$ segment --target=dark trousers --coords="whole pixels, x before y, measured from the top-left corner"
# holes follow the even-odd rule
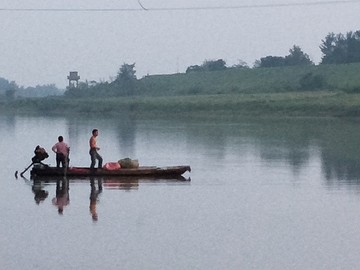
[[[60,167],[60,163],[64,169],[65,166],[66,167],[69,161],[69,159],[66,160],[66,159],[65,155],[61,153],[57,153],[56,156],[56,161],[57,167]]]
[[[94,168],[96,163],[96,160],[98,160],[98,168],[102,168],[102,164],[103,160],[101,156],[98,153],[96,149],[90,149],[89,153],[91,157],[91,163],[90,168]]]

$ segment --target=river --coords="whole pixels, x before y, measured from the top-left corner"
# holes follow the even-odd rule
[[[40,269],[133,269],[151,270],[266,269],[359,269],[360,217],[360,122],[354,119],[258,119],[254,118],[210,119],[133,119],[126,117],[113,118],[0,116],[0,127],[2,132],[0,166],[2,186],[0,190],[1,209],[0,238],[1,270]],[[171,179],[138,179],[130,181],[103,178],[89,179],[60,179],[41,182],[32,181],[28,170],[23,177],[15,178],[15,171],[22,171],[30,164],[35,146],[40,144],[51,155],[43,163],[55,165],[55,156],[50,150],[60,134],[71,147],[70,166],[89,166],[88,142],[93,128],[99,128],[98,144],[105,163],[127,157],[139,160],[140,165],[168,166],[173,165],[191,165],[192,172],[183,174],[186,181]],[[61,212],[56,199],[62,187],[67,196]]]

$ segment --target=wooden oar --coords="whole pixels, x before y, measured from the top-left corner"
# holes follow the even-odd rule
[[[34,163],[33,161],[25,170],[20,173],[20,176],[23,177],[23,175]],[[15,172],[15,177],[17,178],[18,171]]]

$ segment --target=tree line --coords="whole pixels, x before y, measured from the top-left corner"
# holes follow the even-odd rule
[[[80,82],[77,88],[70,87],[65,92],[65,96],[74,97],[97,96],[125,96],[134,95],[143,90],[136,76],[135,63],[131,64],[124,63],[120,68],[114,80],[110,82],[100,82],[90,81]],[[350,31],[345,34],[341,34],[329,33],[322,41],[320,48],[322,55],[320,65],[325,64],[340,64],[360,62],[360,30],[354,32]],[[255,61],[253,68],[283,67],[288,66],[306,66],[315,65],[308,55],[299,46],[295,45],[289,50],[289,54],[285,56],[266,56]],[[40,97],[48,95],[58,95],[63,93],[53,85],[48,85],[24,88],[19,86],[14,82],[10,82],[0,77],[0,95],[3,95],[9,99],[19,96],[24,97]],[[246,62],[240,60],[238,64],[228,67],[226,63],[222,58],[215,60],[206,60],[200,65],[194,65],[190,66],[186,69],[186,73],[220,71],[230,69],[248,69],[250,68]],[[320,78],[310,77],[304,78],[304,85],[309,81],[317,82],[315,84],[321,84]]]
[[[78,89],[67,89],[65,96],[75,97],[90,96],[126,96],[135,95],[144,90],[136,76],[135,63],[131,64],[124,63],[120,68],[114,80],[110,82],[91,83],[85,82],[79,83]],[[360,30],[353,32],[351,31],[345,34],[339,34],[329,33],[322,41],[320,48],[322,55],[320,65],[325,64],[339,64],[360,62]],[[308,55],[299,46],[295,45],[289,50],[289,54],[285,56],[267,56],[255,61],[253,68],[284,67],[287,66],[308,66],[315,65]],[[190,66],[186,69],[186,73],[220,71],[230,69],[250,69],[246,62],[240,60],[238,64],[228,67],[223,59],[206,60],[200,65],[194,65]],[[309,72],[300,82],[303,87],[320,87],[323,83],[322,78]]]
[[[294,45],[289,51],[289,55],[284,57],[278,56],[267,56],[255,61],[254,68],[279,67],[285,66],[306,65],[314,65],[309,56],[305,53],[302,50],[299,46]],[[190,66],[186,69],[186,73],[204,71],[218,71],[228,69],[250,68],[249,67],[246,62],[240,60],[239,63],[231,67],[227,67],[225,61],[221,59],[211,61],[207,60],[201,65],[196,65]]]
[[[346,33],[345,35],[340,33],[338,34],[330,33],[322,40],[322,44],[320,45],[320,49],[323,55],[320,64],[338,64],[355,63],[360,62],[360,30],[353,32],[351,31]],[[299,66],[314,65],[314,62],[310,58],[308,54],[304,53],[300,47],[295,45],[289,50],[289,54],[284,57],[278,56],[267,56],[255,61],[254,68],[278,67],[289,66]],[[202,65],[194,65],[187,68],[186,73],[201,71],[214,71],[227,69],[225,61],[221,59],[213,61],[206,60]],[[245,61],[229,68],[249,68]]]
[[[15,81],[10,81],[4,78],[0,77],[0,96],[4,96],[6,100],[12,100],[18,97],[28,98],[31,97],[37,97],[56,96],[63,95],[64,91],[62,91],[55,86],[55,84],[41,85],[37,85],[34,87],[25,87],[17,85]]]

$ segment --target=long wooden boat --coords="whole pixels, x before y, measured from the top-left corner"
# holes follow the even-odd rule
[[[40,165],[41,166],[33,166],[33,167],[30,173],[31,177],[62,176],[66,176],[71,177],[76,176],[80,177],[95,176],[122,176],[127,177],[131,176],[158,177],[173,177],[183,175],[186,171],[190,172],[191,170],[190,166],[186,165],[182,166],[170,166],[166,167],[146,166],[141,166],[137,168],[123,168],[115,170],[109,170],[101,168],[97,169],[91,169],[88,167],[70,167],[66,169],[62,168],[53,167]]]

